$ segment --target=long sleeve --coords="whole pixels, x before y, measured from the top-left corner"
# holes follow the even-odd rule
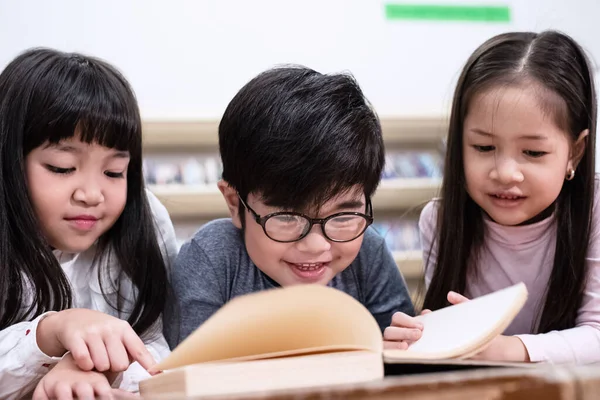
[[[600,259],[590,260],[592,269],[585,292],[583,302],[576,323],[576,327],[570,329],[534,335],[518,335],[527,349],[532,362],[571,363],[584,364],[600,362]]]
[[[595,205],[590,234],[590,241],[586,260],[588,273],[586,286],[581,307],[580,307],[574,328],[535,335],[518,335],[527,349],[532,362],[569,363],[584,364],[600,362],[600,218],[598,204]]]
[[[178,253],[178,246],[174,227],[167,210],[154,194],[148,190],[146,190],[147,197],[155,220],[155,224],[157,231],[157,237],[160,249],[166,264],[168,271],[172,268]]]
[[[168,271],[172,269],[178,250],[174,228],[168,212],[162,203],[158,200],[154,194],[147,190],[146,192],[155,222],[158,242]],[[155,360],[159,362],[170,354],[170,350],[163,333],[162,316],[156,322],[152,330],[152,336],[148,339],[144,339],[146,347]],[[134,362],[130,366],[121,376],[119,381],[112,385],[131,392],[137,392],[139,389],[139,382],[150,377],[150,375],[138,362]]]
[[[437,263],[437,247],[434,243],[437,213],[436,200],[432,200],[423,209],[420,215],[419,222],[419,229],[424,269],[424,273],[425,287],[428,288],[431,282],[433,275],[435,266]]]
[[[170,346],[174,348],[221,307],[225,304],[226,300],[221,292],[221,282],[226,281],[224,268],[215,268],[206,254],[196,241],[192,240],[182,246],[171,274],[173,293],[169,297],[163,319],[165,335]]]
[[[367,288],[365,305],[377,321],[382,332],[391,324],[392,315],[396,312],[402,312],[412,316],[414,315],[414,308],[406,283],[400,272],[394,259],[384,240],[375,240],[371,239],[369,234],[369,239],[365,238],[363,246],[373,246],[372,256],[368,262]]]
[[[34,390],[39,381],[61,358],[47,356],[39,349],[36,339],[38,323],[50,313],[46,313],[31,321],[18,323],[0,331],[0,398],[8,400],[19,399]]]

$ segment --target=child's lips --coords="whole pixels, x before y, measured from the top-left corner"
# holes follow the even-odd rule
[[[290,266],[292,270],[297,276],[303,280],[308,281],[316,281],[322,277],[326,270],[330,262],[301,263],[294,263],[285,261]]]
[[[305,263],[304,263],[293,263],[287,262],[295,267],[302,270],[316,270],[322,268],[328,264],[328,262]]]
[[[71,226],[77,230],[82,231],[87,231],[92,229],[96,225],[98,218],[94,216],[86,215],[80,215],[72,217],[66,217],[65,219]]]
[[[494,193],[490,194],[490,196],[501,199],[510,200],[518,200],[526,197],[522,195],[517,193],[505,192],[497,192],[499,193]]]
[[[489,196],[491,200],[495,205],[499,207],[506,208],[516,207],[523,203],[523,202],[527,197],[522,195],[506,193],[497,193],[495,194],[490,194]]]

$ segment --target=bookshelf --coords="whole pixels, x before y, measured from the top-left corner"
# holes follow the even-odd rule
[[[211,218],[227,215],[227,209],[220,192],[216,186],[198,185],[168,184],[170,185],[149,185],[149,189],[158,197],[168,210],[172,218],[202,217]],[[391,211],[412,208],[426,202],[437,194],[442,180],[432,178],[409,178],[384,181],[377,190],[372,200],[374,211],[381,210]]]
[[[218,145],[218,121],[145,121],[143,125],[145,150],[153,151],[158,150],[175,150],[195,148],[209,148],[216,149]],[[400,119],[382,119],[381,123],[385,145],[405,144],[412,145],[419,144],[427,146],[439,141],[445,136],[447,123],[445,118],[404,118]]]

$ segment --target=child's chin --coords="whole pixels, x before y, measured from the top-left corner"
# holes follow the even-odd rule
[[[59,246],[56,246],[56,249],[60,250],[66,253],[81,253],[89,249],[93,245],[94,241],[86,240],[76,240],[63,243]]]
[[[491,219],[498,224],[505,226],[517,226],[527,221],[529,218],[525,216],[512,214],[508,213],[502,213],[490,214],[488,213]]]

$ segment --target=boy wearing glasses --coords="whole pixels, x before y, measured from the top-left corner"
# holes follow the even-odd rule
[[[353,78],[347,75],[324,75],[305,67],[269,69],[248,82],[230,102],[221,120],[219,128],[219,145],[223,168],[222,180],[218,183],[232,218],[216,220],[205,225],[182,247],[172,272],[173,295],[165,313],[164,334],[173,348],[233,297],[275,287],[302,284],[328,285],[348,293],[366,306],[378,322],[382,330],[390,324],[392,314],[398,310],[412,315],[414,311],[405,283],[382,237],[369,227],[374,220],[370,199],[379,183],[384,161],[384,148],[379,121]]]

